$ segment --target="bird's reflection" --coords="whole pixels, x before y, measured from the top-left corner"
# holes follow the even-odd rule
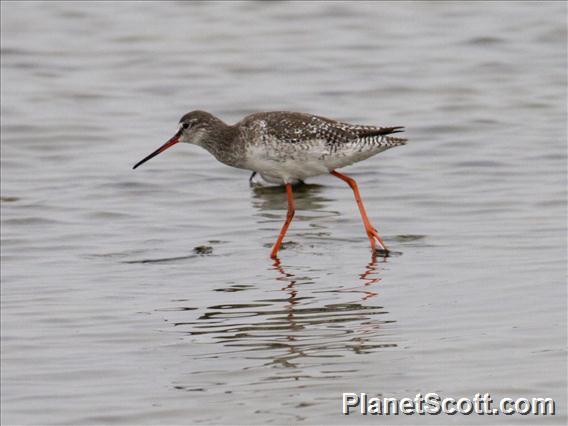
[[[389,349],[398,345],[394,340],[394,321],[384,307],[379,304],[384,270],[390,259],[373,254],[370,258],[363,259],[355,271],[349,272],[350,265],[323,266],[320,261],[316,264],[299,263],[288,264],[286,258],[273,260],[264,271],[256,272],[255,279],[241,282],[232,281],[226,288],[215,288],[215,298],[224,300],[203,310],[184,311],[187,320],[174,322],[177,329],[202,343],[211,344],[207,353],[200,354],[200,360],[225,358],[233,367],[240,365],[243,372],[254,368],[256,380],[266,381],[330,379],[357,372],[351,357]],[[262,217],[271,217],[268,211],[286,209],[286,201],[281,188],[255,187],[253,191],[253,202]],[[322,187],[318,185],[301,185],[295,188],[298,208],[324,215],[328,200],[321,195]],[[328,230],[324,219],[319,226],[324,231]]]
[[[378,274],[378,258],[374,253],[369,262],[358,276],[362,283],[343,289],[337,289],[326,291],[332,293],[360,293],[361,297],[354,301],[326,305],[319,309],[319,313],[324,313],[328,324],[335,324],[343,322],[359,322],[360,328],[348,331],[355,336],[345,342],[343,349],[338,342],[326,343],[314,346],[301,344],[301,332],[299,340],[296,335],[298,331],[305,330],[311,323],[318,326],[322,324],[320,318],[313,322],[305,321],[305,310],[297,306],[301,303],[297,300],[299,291],[296,285],[299,280],[294,274],[287,271],[279,258],[275,259],[271,268],[278,273],[276,280],[285,284],[281,290],[287,293],[286,316],[289,326],[287,330],[291,331],[284,337],[290,343],[287,347],[287,354],[274,357],[272,362],[289,367],[299,367],[291,360],[307,357],[313,357],[328,356],[323,353],[330,349],[348,350],[358,353],[364,353],[376,348],[397,346],[394,344],[373,344],[373,331],[378,333],[382,325],[394,322],[395,321],[373,321],[369,318],[355,318],[350,315],[354,314],[364,316],[385,313],[380,306],[370,306],[362,303],[378,295],[378,286],[381,280]],[[387,258],[380,257],[381,263],[386,263]],[[318,354],[318,350],[322,350],[322,354]],[[347,311],[347,318],[343,317]]]
[[[378,284],[381,280],[381,278],[376,276],[377,264],[377,257],[375,253],[372,254],[371,261],[367,265],[365,270],[366,271],[359,275],[360,279],[364,282],[364,286],[369,288],[369,290],[365,291],[365,295],[362,300],[367,300],[378,295],[378,292],[373,290],[373,285]],[[386,257],[381,257],[382,261],[386,263]]]
[[[282,290],[288,293],[286,309],[287,313],[286,317],[290,325],[289,329],[292,331],[300,330],[304,327],[295,321],[294,310],[294,306],[298,304],[299,300],[296,300],[298,292],[296,285],[297,280],[294,279],[294,275],[286,272],[282,266],[280,261],[278,258],[274,260],[273,268],[281,275],[275,279],[284,283]],[[274,358],[274,363],[278,363],[286,367],[297,367],[289,360],[291,359],[305,355],[299,347],[293,344],[296,340],[295,335],[287,335],[286,340],[291,343],[288,347],[288,351],[287,356]]]
[[[268,270],[276,273],[274,280],[280,284],[279,290],[284,297],[266,297],[266,290],[246,304],[226,304],[211,306],[193,322],[176,322],[177,327],[190,327],[187,333],[194,336],[205,335],[212,337],[215,342],[249,355],[244,356],[264,360],[268,364],[299,368],[298,361],[307,358],[342,358],[346,352],[368,353],[378,349],[396,346],[383,331],[393,320],[379,318],[389,313],[381,306],[370,304],[370,300],[378,296],[381,283],[380,264],[386,263],[386,259],[373,256],[361,272],[355,275],[356,284],[344,285],[330,285],[324,282],[322,286],[313,287],[321,280],[297,267],[287,267],[277,258]],[[348,295],[359,294],[355,300]]]
[[[363,294],[361,300],[365,301],[378,295],[378,286],[382,279],[379,275],[379,271],[386,266],[388,257],[377,255],[377,253],[372,253],[370,262],[365,267],[364,271],[358,275],[360,280],[363,281],[363,288],[357,287],[350,289],[342,290],[347,292],[351,291]]]

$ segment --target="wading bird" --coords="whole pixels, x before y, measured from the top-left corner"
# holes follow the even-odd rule
[[[271,258],[276,258],[284,237],[295,213],[292,185],[311,177],[329,173],[346,182],[353,191],[372,250],[385,254],[389,252],[377,231],[369,221],[355,180],[335,170],[368,158],[390,148],[406,144],[406,139],[388,136],[403,131],[403,127],[380,127],[345,123],[309,114],[293,112],[262,112],[249,115],[235,125],[228,125],[213,115],[203,111],[193,111],[184,115],[179,122],[179,128],[175,135],[162,146],[136,164],[134,169],[179,142],[191,143],[203,147],[222,163],[230,166],[249,170],[260,175],[266,181],[285,185],[288,201],[287,217],[271,253]]]

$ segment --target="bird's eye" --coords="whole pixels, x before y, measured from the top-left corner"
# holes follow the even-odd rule
[[[185,129],[189,128],[189,123],[185,122],[187,123],[183,123],[182,126],[184,129]]]

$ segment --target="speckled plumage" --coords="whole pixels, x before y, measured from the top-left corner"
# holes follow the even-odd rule
[[[185,115],[180,121],[181,125],[188,124],[187,131],[182,133],[180,141],[192,143],[202,146],[215,156],[218,160],[228,165],[257,172],[267,181],[278,183],[292,183],[361,161],[387,149],[405,144],[407,140],[386,135],[403,131],[403,127],[378,127],[345,123],[309,114],[285,111],[256,113],[249,115],[234,125],[227,125],[209,113],[198,111],[194,111]]]

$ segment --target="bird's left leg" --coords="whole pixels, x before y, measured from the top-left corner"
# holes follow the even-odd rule
[[[331,174],[343,180],[350,186],[354,193],[355,199],[359,208],[361,214],[365,229],[371,244],[373,251],[376,250],[376,242],[378,242],[382,250],[388,253],[388,250],[385,245],[383,241],[379,235],[377,231],[372,225],[369,220],[367,216],[366,211],[355,180],[351,178],[336,171],[332,171]]]
[[[278,251],[280,248],[282,241],[293,218],[295,213],[295,206],[292,189],[292,185],[289,183],[286,184],[286,189],[288,201],[288,208],[286,220],[283,226],[276,242],[272,250],[271,254],[271,258],[276,259]]]
[[[249,179],[249,184],[251,185],[253,184],[253,180],[257,173],[256,171],[253,171]]]

